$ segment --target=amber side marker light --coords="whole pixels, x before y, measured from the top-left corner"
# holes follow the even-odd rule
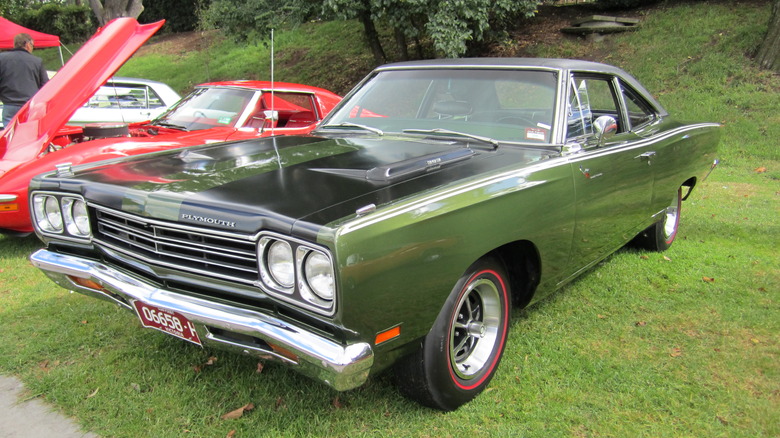
[[[375,340],[375,346],[388,341],[399,336],[400,336],[401,329],[400,325],[383,332],[377,333]]]
[[[280,346],[270,343],[269,342],[269,346],[270,346],[274,352],[290,360],[295,363],[299,363],[299,359],[296,354],[289,350]]]
[[[0,204],[0,211],[4,212],[11,211],[18,211],[19,207],[17,203],[12,203],[8,204]]]
[[[107,290],[103,286],[91,280],[72,276],[67,277],[76,284],[84,287],[100,291]]]

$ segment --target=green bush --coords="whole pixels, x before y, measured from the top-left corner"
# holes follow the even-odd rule
[[[55,3],[47,3],[37,8],[27,9],[19,13],[16,18],[18,24],[37,31],[59,36],[62,43],[80,42],[89,38],[96,30],[97,26],[91,9],[86,6],[63,5]]]
[[[168,33],[183,32],[195,30],[198,25],[198,15],[201,9],[208,8],[211,0],[158,0],[154,2],[148,2],[138,19],[143,23],[150,23],[165,19],[166,23],[162,30],[163,32]]]

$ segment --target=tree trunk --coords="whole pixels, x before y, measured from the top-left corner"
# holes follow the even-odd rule
[[[89,0],[90,6],[98,20],[100,27],[104,26],[110,21],[119,17],[130,17],[137,18],[143,10],[142,0],[105,0],[102,4],[100,0]]]
[[[398,48],[401,55],[401,61],[408,61],[409,57],[407,41],[406,37],[404,33],[401,29],[396,28],[394,31],[395,35],[396,44]]]
[[[364,9],[359,12],[358,15],[360,20],[363,25],[366,38],[373,54],[377,65],[384,64],[386,61],[386,56],[379,40],[378,33],[371,18],[370,10]]]
[[[762,68],[769,69],[780,72],[780,0],[775,0],[772,8],[772,12],[767,33],[761,46],[757,54],[757,61]]]

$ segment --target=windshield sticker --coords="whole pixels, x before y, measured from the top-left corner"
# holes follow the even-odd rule
[[[222,117],[218,119],[218,123],[223,124],[229,124],[231,120],[231,117]]]
[[[525,132],[525,136],[526,140],[532,140],[545,141],[547,140],[546,135],[547,135],[547,131],[543,129],[535,128],[526,128]]]

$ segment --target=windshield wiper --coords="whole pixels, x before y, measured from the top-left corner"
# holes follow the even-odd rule
[[[499,146],[499,142],[497,140],[487,137],[470,134],[461,132],[438,128],[432,129],[405,129],[401,132],[407,133],[428,134],[440,134],[461,137],[472,139],[481,142],[491,144],[496,150]]]
[[[167,122],[162,122],[158,121],[156,122],[151,122],[150,124],[152,125],[165,127],[185,131],[189,131],[186,127],[179,125]]]
[[[328,128],[340,127],[353,128],[357,128],[371,132],[381,136],[385,134],[383,131],[377,128],[372,127],[360,124],[353,123],[347,122],[343,122],[338,124],[331,124],[320,126],[319,129]]]

